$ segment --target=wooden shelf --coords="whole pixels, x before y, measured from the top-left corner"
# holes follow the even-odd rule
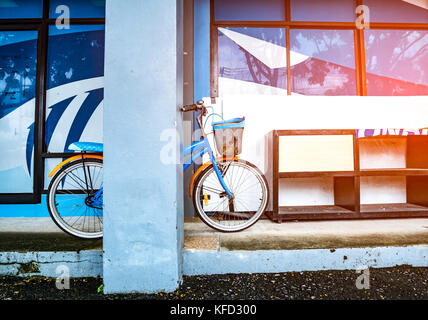
[[[411,176],[424,175],[428,175],[428,169],[418,168],[382,168],[380,169],[361,169],[359,175],[362,176]]]
[[[371,169],[362,169],[359,171],[323,171],[301,172],[279,172],[279,178],[295,178],[318,177],[342,177],[365,176],[428,176],[428,169],[420,168],[375,168]]]
[[[404,213],[408,212],[415,213],[428,213],[428,207],[410,203],[394,203],[390,204],[360,204],[360,213],[391,213],[393,212],[398,213]]]
[[[308,220],[333,219],[354,219],[358,218],[358,213],[354,211],[349,210],[340,206],[328,205],[321,205],[317,206],[283,206],[279,207],[279,211],[277,215],[272,212],[267,215],[270,219],[277,222],[299,220],[297,221]]]
[[[428,217],[428,136],[412,136],[400,137],[406,140],[406,148],[401,149],[405,152],[404,157],[405,161],[398,164],[405,167],[391,168],[374,168],[360,169],[360,147],[363,148],[367,144],[367,140],[360,145],[359,139],[356,138],[355,130],[274,130],[266,135],[266,146],[265,173],[271,193],[268,216],[271,220],[279,222],[287,220],[351,219],[358,218],[418,217]],[[316,178],[319,177],[333,177],[333,189],[334,205],[288,206],[281,206],[279,202],[279,179],[296,178]],[[279,141],[287,141],[280,136],[297,136],[326,135],[353,135],[352,148],[348,146],[344,149],[352,151],[353,171],[347,168],[352,167],[348,153],[345,158],[347,165],[341,168],[339,163],[338,171],[334,171],[335,161],[319,166],[314,159],[318,159],[315,152],[306,152],[305,146],[298,146],[299,139],[294,139],[294,144],[284,144]],[[405,177],[405,189],[407,203],[393,203],[361,204],[361,177]],[[287,159],[287,150],[304,150],[302,154],[312,158],[307,163],[316,165],[312,168],[306,164],[302,164],[301,171],[295,172],[294,167],[299,167],[299,161],[304,161],[303,156],[297,157],[294,153],[290,157],[294,162]],[[330,150],[327,143],[325,151],[317,151],[325,163],[330,157],[324,153]],[[279,162],[285,160],[292,164],[288,172]],[[342,155],[340,150],[336,147],[334,155]],[[390,137],[378,136],[377,140]],[[323,141],[318,137],[316,141]],[[308,139],[301,139],[302,143]],[[387,155],[390,149],[386,149]],[[318,144],[314,147],[318,149]]]
[[[356,175],[356,172],[352,171],[315,171],[311,172],[280,172],[279,174],[279,178],[297,178],[316,177],[351,177]]]
[[[283,206],[279,207],[279,214],[303,214],[307,215],[316,214],[349,214],[355,212],[340,206],[330,205],[317,205],[315,206]]]

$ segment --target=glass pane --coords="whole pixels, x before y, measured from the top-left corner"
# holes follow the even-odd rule
[[[219,28],[218,35],[218,57],[219,79],[219,95],[230,93],[275,94],[287,94],[287,82],[286,36],[285,29],[279,28]]]
[[[79,141],[102,142],[102,121],[104,76],[104,25],[85,26],[72,25],[70,30],[59,30],[51,26],[49,34],[47,88],[45,140],[49,152],[69,152],[68,147],[71,143]]]
[[[232,21],[236,20],[247,21],[280,21],[285,20],[285,1],[283,0],[214,0],[214,6],[215,20],[220,21]]]
[[[291,14],[291,20],[296,21],[329,21],[348,22],[352,22],[356,20],[355,7],[356,9],[354,0],[322,0],[324,1],[316,0],[290,0]]]
[[[428,2],[419,0],[364,0],[364,4],[368,6],[370,10],[370,22],[379,22],[402,23],[428,23]]]
[[[50,18],[57,18],[63,14],[63,10],[60,6],[68,6],[70,14],[70,18],[105,18],[105,0],[50,0]]]
[[[290,30],[291,80],[292,92],[305,95],[356,95],[355,51],[354,50],[354,35],[352,30],[309,30],[297,29],[295,30]]]
[[[0,38],[0,148],[1,152],[0,163],[0,193],[33,193],[33,155],[34,137],[35,103],[36,74],[37,54],[37,31],[0,31]]]
[[[367,89],[368,95],[384,96],[399,95],[428,95],[428,31],[424,30],[365,30],[366,67],[367,77]]]
[[[6,19],[27,18],[41,18],[43,15],[43,0],[0,0],[0,19]]]

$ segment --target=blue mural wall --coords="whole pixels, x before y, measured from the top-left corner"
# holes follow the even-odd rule
[[[34,143],[33,126],[35,115],[35,100],[37,53],[37,31],[1,31],[0,36],[0,148],[1,152],[0,163],[0,193],[33,193],[33,181],[31,174],[33,164],[31,160],[27,162],[26,153],[27,143],[32,147]]]
[[[104,25],[71,25],[70,29],[58,29],[52,25],[49,30],[47,76],[45,135],[44,139],[48,152],[62,153],[69,152],[68,147],[72,142],[79,141],[103,142],[103,134],[102,115],[104,92]],[[37,54],[37,31],[14,31],[12,32],[0,32],[0,148],[2,152],[0,163],[0,193],[33,193],[33,184],[35,97]],[[47,175],[62,159],[50,159],[45,161],[45,189],[49,183]],[[10,216],[6,210],[0,210],[0,216]],[[16,210],[16,215],[22,216],[22,210]],[[40,215],[45,215],[43,209]]]

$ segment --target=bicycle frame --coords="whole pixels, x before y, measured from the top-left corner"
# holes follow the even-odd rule
[[[229,197],[232,199],[234,198],[230,190],[227,186],[224,180],[220,170],[213,154],[211,147],[207,138],[203,137],[202,139],[189,145],[184,148],[184,157],[191,155],[190,157],[184,164],[183,168],[183,172],[193,163],[199,158],[202,158],[204,154],[208,153],[209,156],[219,181],[221,185]]]
[[[206,154],[208,154],[214,169],[217,177],[222,187],[230,199],[235,199],[232,193],[224,181],[223,177],[213,153],[212,149],[203,128],[201,120],[202,116],[206,114],[206,110],[204,107],[204,112],[200,114],[197,118],[198,124],[201,129],[202,133],[202,139],[189,145],[184,148],[184,157],[190,156],[188,160],[184,164],[183,168],[183,172],[192,164],[199,158],[202,158]],[[79,159],[89,158],[92,157],[83,153],[80,156],[78,155],[69,158],[61,163],[50,173],[49,177],[53,176],[60,168],[71,161]],[[103,188],[99,189],[90,200],[96,205],[102,205]],[[93,157],[102,159],[102,156],[95,156]],[[200,173],[199,169],[194,178]],[[192,180],[191,187],[193,182],[195,180]],[[189,192],[192,194],[192,191]]]
[[[51,172],[48,176],[49,177],[53,177],[54,174],[67,164],[77,160],[85,159],[89,159],[93,158],[103,160],[103,156],[102,155],[94,154],[89,154],[82,152],[84,153],[82,153],[78,155],[74,155],[68,158],[56,166]],[[102,206],[103,204],[102,200],[103,192],[103,188],[99,189],[90,200],[92,201],[94,205],[98,206]]]
[[[91,201],[93,201],[93,204],[98,206],[102,206],[103,204],[102,198],[103,194],[103,186],[101,189],[97,191],[93,197],[92,196]]]
[[[103,206],[103,199],[102,201],[103,193],[103,187],[101,187],[90,199],[94,205],[99,206]],[[87,178],[85,164],[85,159],[83,156],[86,153],[82,153],[82,158],[83,162],[85,178],[85,182],[88,188],[88,183]],[[92,181],[90,180],[90,184],[92,187]],[[89,171],[88,172],[89,174]],[[90,176],[89,178],[90,179]],[[88,191],[89,193],[89,190]]]

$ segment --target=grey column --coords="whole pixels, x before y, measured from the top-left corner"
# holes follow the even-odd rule
[[[183,193],[182,166],[168,157],[175,153],[180,157],[180,139],[173,139],[170,132],[181,132],[182,115],[178,111],[182,101],[182,0],[129,0],[125,1],[107,0],[106,7],[105,86],[104,115],[104,199],[105,204],[104,223],[104,293],[111,293],[172,291],[177,288],[182,276],[183,214]],[[162,154],[167,155],[166,159],[161,159]]]

